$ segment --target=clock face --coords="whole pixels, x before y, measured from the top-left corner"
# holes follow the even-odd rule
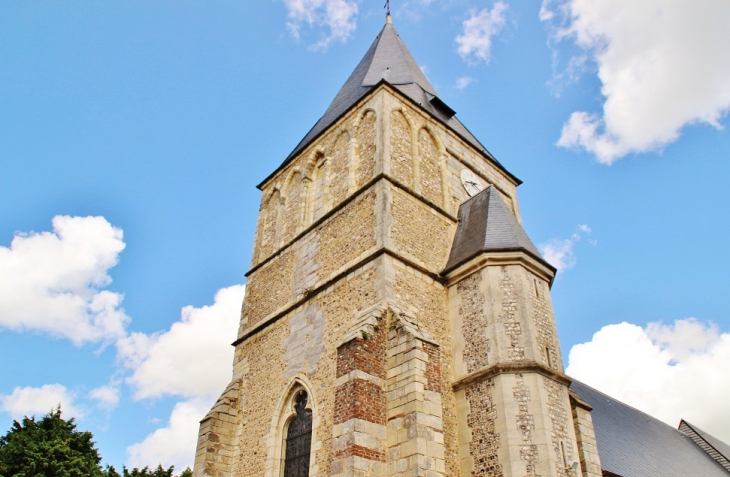
[[[483,190],[487,185],[483,179],[482,179],[469,169],[463,169],[460,174],[462,183],[465,189],[469,196],[473,196]]]

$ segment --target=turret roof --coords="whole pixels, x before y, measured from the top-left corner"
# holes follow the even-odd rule
[[[391,85],[405,96],[452,130],[501,169],[518,183],[522,182],[506,170],[469,131],[455,116],[455,112],[441,100],[402,40],[388,17],[387,22],[360,62],[337,94],[325,113],[288,156],[277,171],[290,162],[314,140],[348,111],[361,99],[381,83],[385,82]],[[274,175],[275,170],[264,182]]]
[[[556,270],[544,260],[495,187],[490,185],[460,206],[458,214],[459,221],[448,261],[443,274],[447,273],[483,252],[496,251],[521,250],[541,261],[551,269]]]

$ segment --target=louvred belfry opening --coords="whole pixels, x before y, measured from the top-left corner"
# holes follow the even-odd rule
[[[289,423],[286,440],[285,463],[284,477],[309,477],[309,471],[312,431],[312,411],[306,407],[308,397],[306,392],[302,391],[296,396],[295,405],[296,417]]]

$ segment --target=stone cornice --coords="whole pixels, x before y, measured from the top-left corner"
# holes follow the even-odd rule
[[[535,373],[540,374],[566,386],[570,386],[572,380],[566,375],[547,367],[540,363],[533,361],[499,364],[488,366],[473,372],[455,381],[452,385],[453,390],[459,390],[473,383],[489,379],[502,374]]]
[[[519,265],[534,273],[546,280],[551,287],[555,276],[555,272],[546,266],[542,261],[535,258],[522,249],[508,249],[506,250],[483,251],[455,269],[445,275],[445,285],[450,286],[460,281],[464,278],[480,270],[489,266]]]
[[[388,174],[380,173],[358,189],[356,191],[326,213],[321,217],[305,228],[292,239],[263,260],[252,266],[245,274],[246,278],[281,254],[289,247],[343,209],[347,205],[358,197],[362,195],[381,179],[402,190],[423,203],[427,206],[435,210],[447,219],[454,223],[458,222],[458,218],[444,209],[429,201],[422,195],[416,192],[411,188],[403,184]]]

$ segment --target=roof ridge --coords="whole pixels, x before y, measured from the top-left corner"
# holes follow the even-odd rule
[[[581,381],[570,376],[568,376],[572,381],[584,386],[601,395],[608,398],[608,402],[614,401],[646,416],[652,420],[661,424],[673,430],[678,432],[683,435],[678,429],[655,417],[635,407],[605,393]],[[579,396],[581,394],[578,392]]]

